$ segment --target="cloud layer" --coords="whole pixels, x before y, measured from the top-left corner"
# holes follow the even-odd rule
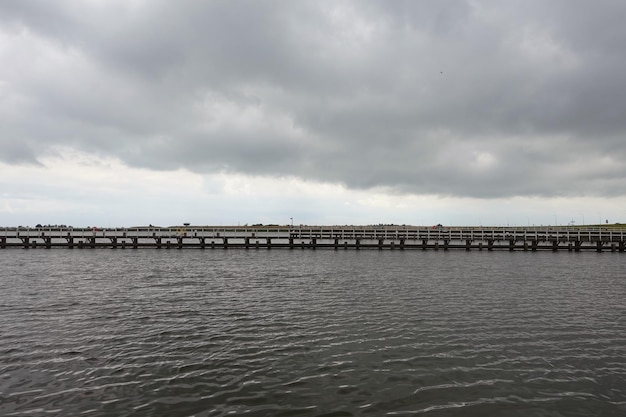
[[[200,174],[227,173],[280,178],[289,177],[341,185],[350,189],[385,189],[392,193],[486,198],[626,195],[626,86],[625,82],[626,4],[616,1],[445,1],[335,1],[331,2],[255,1],[48,1],[8,0],[0,4],[0,160],[8,164],[41,163],[42,159],[66,148],[119,159],[129,166],[157,170],[185,169]]]

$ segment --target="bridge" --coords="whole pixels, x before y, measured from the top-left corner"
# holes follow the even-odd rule
[[[171,227],[99,228],[57,228],[49,227],[27,228],[0,228],[0,249],[17,248],[31,249],[44,248],[93,249],[97,248],[130,249],[148,248],[159,249],[185,248],[220,249],[337,249],[420,250],[479,250],[538,251],[542,250],[559,251],[607,251],[624,253],[626,246],[626,228],[596,227],[439,227],[405,226],[264,226],[254,227],[224,226],[185,226]]]

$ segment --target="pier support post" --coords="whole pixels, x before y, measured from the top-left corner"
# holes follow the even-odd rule
[[[598,241],[596,245],[596,251],[598,252],[602,252],[603,245],[602,241]]]
[[[95,248],[96,246],[96,237],[94,236],[89,239],[90,241],[90,246],[91,248]]]
[[[379,239],[378,244],[378,249],[381,250],[383,249],[384,240],[383,239]]]
[[[479,251],[482,251],[483,249],[483,242],[480,242],[478,246],[479,246]]]
[[[267,245],[267,249],[271,249],[272,245],[270,236],[269,238],[268,236],[266,239]]]
[[[121,248],[124,249],[126,249],[126,241],[124,240],[122,240],[121,244]]]
[[[166,245],[166,249],[171,249],[171,241],[169,240],[167,240]]]
[[[400,249],[403,250],[405,249],[405,239],[400,239]]]
[[[289,240],[289,249],[294,249],[294,241],[293,237],[290,237]]]
[[[155,237],[156,245],[157,249],[161,249],[162,247],[162,238],[160,237]]]
[[[465,249],[466,251],[470,251],[471,249],[471,240],[469,239],[468,238],[465,242]]]
[[[425,240],[422,240],[422,250],[426,250],[427,248],[427,240],[423,239]]]
[[[531,250],[534,252],[537,251],[538,246],[538,242],[537,240],[533,240],[531,244],[532,248]]]
[[[616,245],[615,243],[611,243],[611,252],[616,252]]]
[[[620,241],[619,244],[619,252],[624,252],[626,248],[626,242],[622,241]]]
[[[528,251],[529,247],[528,246],[528,242],[526,241],[524,241],[523,245],[523,249],[524,251]]]
[[[200,240],[200,245],[201,249],[205,249],[206,245],[205,237],[201,237],[199,238]]]
[[[316,249],[317,247],[317,239],[316,237],[312,237],[311,240],[311,245],[313,249]]]
[[[178,237],[177,240],[178,245],[178,249],[182,249],[183,247],[183,237],[181,236],[182,237]]]
[[[338,250],[339,243],[339,239],[337,238],[335,238],[334,241],[334,250]]]
[[[568,252],[572,252],[573,250],[573,245],[570,241],[570,243],[568,243]]]
[[[136,249],[138,248],[138,239],[139,238],[136,237],[132,238],[132,240],[133,248]]]
[[[226,249],[228,248],[228,239],[227,237],[223,237],[223,248]]]
[[[6,247],[6,237],[2,237],[1,239],[0,237],[0,247],[3,249],[7,248]]]
[[[443,244],[444,251],[447,251],[449,248],[449,240],[445,239],[447,240],[444,240],[444,246]]]
[[[510,239],[509,242],[509,251],[514,251],[515,247],[515,243],[514,239]]]
[[[249,249],[250,243],[250,239],[249,237],[245,237],[244,244],[245,248],[248,249]]]
[[[435,241],[434,245],[434,249],[437,250],[439,250],[439,241]]]

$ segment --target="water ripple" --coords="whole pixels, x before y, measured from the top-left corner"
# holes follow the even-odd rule
[[[11,251],[11,257],[0,257],[0,415],[169,416],[405,416],[504,415],[511,416],[626,415],[626,324],[624,320],[626,288],[619,257],[576,254],[471,253],[342,251],[80,251]]]

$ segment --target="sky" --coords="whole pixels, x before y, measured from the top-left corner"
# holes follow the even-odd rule
[[[56,0],[3,0],[0,4],[0,226],[63,224],[75,226],[126,227],[138,225],[246,225],[259,224],[363,225],[373,224],[530,226],[626,222],[626,2],[619,0],[510,0],[334,1]]]

